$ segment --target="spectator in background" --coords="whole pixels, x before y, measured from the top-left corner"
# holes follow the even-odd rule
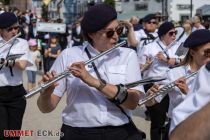
[[[29,91],[36,86],[36,73],[38,69],[37,67],[39,64],[40,61],[41,63],[41,55],[37,48],[38,46],[37,47],[37,43],[36,39],[30,39],[28,42],[30,49],[29,55],[31,56],[32,62],[33,64],[32,65],[27,67],[26,70],[27,70],[28,82],[27,90]]]
[[[198,16],[194,16],[192,20],[193,24],[192,32],[196,30],[202,29],[206,29],[205,28],[202,24],[202,20],[200,16],[196,15]]]
[[[66,29],[65,33],[59,33],[58,36],[59,40],[58,38],[59,42],[59,43],[63,51],[67,46],[68,44],[68,38],[67,38],[69,35],[68,31],[68,27],[66,25]],[[62,19],[57,19],[58,24],[59,23],[63,23]]]
[[[30,38],[35,39],[37,37],[36,24],[37,19],[36,18],[32,18],[28,27],[28,35],[27,39],[32,39]]]
[[[46,67],[45,71],[46,69],[45,73],[50,70],[50,69],[54,62],[61,52],[61,50],[62,50],[60,45],[58,41],[58,37],[57,34],[53,33],[51,34],[50,35],[49,43],[46,47],[44,52],[44,56],[46,59]]]
[[[72,29],[72,35],[73,45],[71,46],[78,46],[83,44],[83,38],[81,30],[80,21],[76,21],[78,22],[75,22],[75,24]]]

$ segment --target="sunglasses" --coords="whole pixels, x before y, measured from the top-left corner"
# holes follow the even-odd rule
[[[205,57],[209,57],[210,59],[210,49],[206,49],[205,51],[204,49],[204,55]]]
[[[176,36],[177,32],[178,31],[170,31],[172,32],[168,32],[169,36],[173,36],[175,34]]]
[[[13,26],[15,27],[10,27],[6,29],[9,33],[10,32],[13,30],[18,30],[19,28],[19,26]]]
[[[147,22],[147,24],[157,24],[157,22],[155,21],[151,21]]]
[[[114,35],[115,31],[119,37],[122,33],[124,28],[123,26],[119,26],[114,30],[108,30],[104,33],[106,33],[106,37],[109,38],[110,38]]]

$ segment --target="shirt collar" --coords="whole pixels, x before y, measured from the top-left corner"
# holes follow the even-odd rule
[[[95,49],[90,43],[86,42],[85,42],[83,46],[82,53],[83,56],[85,52],[86,55],[85,48],[87,48],[92,57],[97,55],[101,53]]]

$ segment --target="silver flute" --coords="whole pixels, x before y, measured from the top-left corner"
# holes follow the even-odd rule
[[[21,32],[19,32],[19,33],[10,39],[6,42],[0,46],[0,48],[6,45],[11,42],[17,38],[21,35]]]
[[[52,85],[54,83],[65,77],[69,76],[71,74],[69,70],[65,70],[65,71],[61,73],[56,76],[50,81],[45,82],[41,84],[37,87],[28,92],[25,96],[25,98],[28,98],[36,94]],[[117,48],[122,46],[126,44],[126,41],[123,41],[117,44],[113,47],[108,50],[103,52],[98,55],[97,55],[94,57],[86,61],[85,60],[85,65],[86,65],[93,62],[94,61],[100,57],[112,51]]]
[[[157,93],[149,95],[142,99],[140,99],[138,105],[140,106],[144,104],[148,101],[160,95],[166,96],[165,95],[167,94],[177,85],[175,84],[176,80],[166,85],[161,88],[160,89]],[[188,79],[193,76],[197,74],[197,70],[196,72],[194,72],[184,77],[187,79]]]

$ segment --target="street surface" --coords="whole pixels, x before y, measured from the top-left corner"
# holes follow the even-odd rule
[[[60,102],[57,107],[53,112],[44,114],[40,112],[37,106],[37,102],[38,94],[28,99],[27,100],[27,105],[23,121],[22,130],[28,130],[33,131],[32,136],[24,137],[21,138],[21,140],[59,140],[60,131],[61,123],[62,125],[61,114],[63,109],[66,103],[66,99],[64,96]],[[149,133],[149,127],[150,123],[149,121],[145,121],[144,117],[144,107],[137,107],[137,109],[133,111],[133,120],[137,127],[143,131],[147,134],[147,139],[145,140],[150,140]],[[26,88],[27,80],[27,76],[25,72],[23,76],[24,81],[24,85]],[[37,75],[37,82],[40,78],[40,75]]]

